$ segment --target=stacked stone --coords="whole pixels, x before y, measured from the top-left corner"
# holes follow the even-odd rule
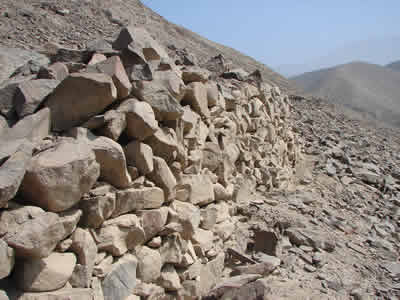
[[[142,28],[128,27],[123,29],[111,46],[104,41],[98,41],[88,50],[61,49],[46,52],[53,63],[43,64],[47,58],[38,54],[42,65],[35,71],[31,63],[28,74],[21,72],[2,83],[0,170],[0,279],[9,283],[6,288],[9,294],[14,286],[23,293],[20,299],[112,299],[194,299],[209,292],[223,275],[226,248],[231,247],[246,250],[246,245],[234,238],[237,223],[238,187],[244,180],[252,182],[263,190],[284,189],[290,184],[299,152],[298,142],[290,126],[290,106],[288,98],[279,89],[262,82],[257,73],[249,74],[242,70],[229,70],[217,75],[186,60],[172,59],[158,43]]]

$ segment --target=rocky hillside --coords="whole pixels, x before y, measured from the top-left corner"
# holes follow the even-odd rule
[[[323,98],[332,103],[336,103],[344,105],[358,112],[365,113],[380,121],[386,122],[391,125],[399,126],[400,106],[400,73],[382,66],[359,62],[355,62],[327,69],[307,73],[291,78],[304,92],[307,95]]]
[[[393,62],[385,66],[387,67],[394,70],[399,71],[400,71],[400,61],[395,61],[397,62]]]
[[[208,40],[193,32],[169,22],[145,6],[138,0],[96,0],[74,1],[67,0],[51,1],[34,0],[30,1],[20,0],[0,0],[0,44],[11,47],[35,49],[40,48],[47,42],[54,42],[69,47],[76,46],[84,49],[88,43],[98,38],[106,38],[110,39],[124,26],[131,24],[145,28],[149,33],[167,49],[171,46],[186,50],[195,55],[200,65],[206,63],[211,57],[222,54],[226,60],[249,72],[259,69],[268,83],[277,86],[286,91],[293,90],[293,86],[288,80],[261,63],[235,50]]]
[[[301,145],[291,127],[289,98],[262,80],[259,71],[248,75],[242,70],[229,70],[219,74],[194,65],[190,56],[177,49],[172,60],[161,45],[143,28],[131,26],[122,29],[111,45],[105,42],[97,44],[97,49],[72,50],[54,45],[44,54],[23,50],[2,49],[3,73],[1,94],[0,241],[0,294],[5,299],[182,299],[223,296],[231,285],[245,286],[274,271],[282,262],[271,249],[276,247],[271,229],[265,228],[266,235],[271,235],[271,241],[262,239],[265,249],[256,249],[252,258],[247,251],[252,239],[252,230],[242,212],[250,207],[256,187],[264,192],[293,189],[295,168],[300,158]],[[219,70],[220,60],[209,62],[209,68]]]

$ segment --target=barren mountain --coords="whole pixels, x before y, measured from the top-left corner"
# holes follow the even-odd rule
[[[400,61],[397,61],[393,62],[385,66],[387,67],[397,71],[400,71]]]
[[[399,119],[400,113],[400,73],[381,66],[360,62],[359,61],[335,67],[307,73],[291,78],[308,95],[324,98],[333,103],[337,103],[342,104],[361,113],[366,113],[379,120],[384,121],[396,126],[400,125]]]
[[[20,0],[13,1],[1,0],[0,5],[0,44],[25,48],[40,48],[47,42],[56,42],[68,46],[85,47],[86,43],[99,38],[110,38],[117,33],[123,25],[132,24],[146,28],[154,38],[166,47],[171,46],[178,48],[184,48],[197,57],[199,64],[203,64],[213,56],[221,54],[234,65],[242,68],[249,72],[259,69],[267,82],[277,85],[284,90],[293,90],[291,83],[285,78],[263,64],[233,49],[208,40],[193,32],[180,26],[173,24],[154,12],[137,0],[87,0],[83,1],[71,0],[50,1],[34,0],[30,1]]]

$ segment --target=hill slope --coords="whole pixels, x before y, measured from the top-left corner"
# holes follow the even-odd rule
[[[387,67],[397,71],[400,71],[400,61],[397,61],[393,62],[385,66]]]
[[[28,1],[22,0],[0,0],[0,11],[4,12],[0,17],[0,44],[13,47],[32,48],[39,47],[49,41],[60,43],[69,46],[77,46],[84,47],[86,42],[101,37],[110,37],[119,31],[122,26],[133,24],[144,27],[160,42],[165,46],[172,45],[178,48],[185,48],[191,53],[196,55],[201,64],[211,57],[222,53],[226,59],[231,60],[233,64],[250,72],[259,69],[267,82],[277,85],[284,90],[291,90],[292,86],[288,80],[261,63],[231,48],[212,42],[189,30],[169,22],[144,5],[138,0],[91,0],[79,1],[62,0],[54,2],[37,0]]]
[[[400,73],[381,66],[360,62],[359,61],[335,67],[307,73],[291,78],[306,94],[324,98],[333,103],[337,103],[345,105],[359,112],[367,113],[375,118],[400,127]]]

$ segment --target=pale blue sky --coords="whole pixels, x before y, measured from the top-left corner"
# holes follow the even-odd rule
[[[246,1],[232,0],[142,0],[145,4],[170,21],[183,26],[212,40],[230,46],[267,64],[274,67],[287,64],[304,64],[317,58],[329,56],[338,49],[348,47],[351,52],[354,42],[370,40],[372,44],[381,43],[385,39],[400,37],[400,0],[337,0],[333,1],[321,0],[250,0]],[[390,60],[389,56],[375,63],[385,63],[385,60]],[[396,51],[392,56],[398,55]]]

